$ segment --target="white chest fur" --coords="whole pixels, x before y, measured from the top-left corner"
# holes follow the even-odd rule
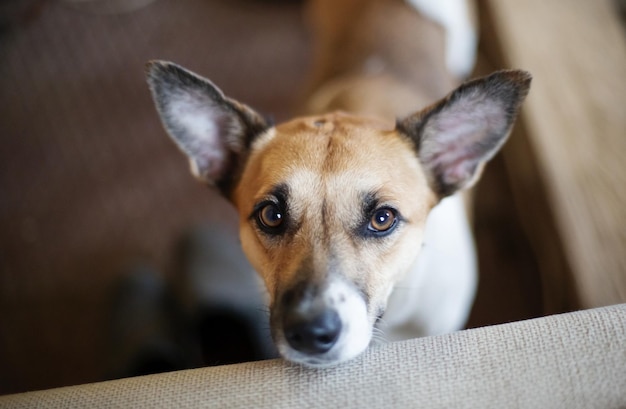
[[[468,0],[406,0],[409,3],[425,16],[440,24],[446,31],[446,63],[449,71],[459,78],[465,78],[470,74],[474,66],[476,57],[477,34],[472,22],[471,10],[468,5]]]
[[[458,194],[445,199],[432,210],[427,221],[424,236],[424,245],[416,264],[403,280],[396,285],[390,297],[386,312],[379,327],[384,333],[386,339],[392,341],[451,332],[462,328],[469,314],[475,293],[477,281],[477,271],[474,244],[462,196]]]

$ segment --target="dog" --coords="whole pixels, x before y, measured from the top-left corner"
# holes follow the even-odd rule
[[[395,340],[461,330],[472,305],[476,284],[475,254],[463,199],[457,192],[472,187],[486,163],[505,142],[530,85],[531,75],[521,70],[504,70],[454,86],[455,77],[446,58],[446,30],[426,13],[419,13],[419,0],[410,5],[400,0],[347,0],[343,2],[319,0],[309,10],[323,38],[318,42],[315,72],[304,115],[275,126],[248,106],[228,97],[210,81],[172,62],[152,61],[147,64],[147,80],[164,128],[189,159],[192,174],[203,183],[215,187],[238,209],[242,249],[264,283],[269,299],[271,333],[280,354],[287,360],[313,367],[328,367],[357,357],[382,330],[386,339]],[[345,18],[324,17],[335,5],[344,7]]]

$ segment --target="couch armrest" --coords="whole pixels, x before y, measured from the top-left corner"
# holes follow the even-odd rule
[[[613,306],[464,331],[446,335],[375,346],[354,361],[329,369],[309,369],[276,360],[183,371],[19,394],[0,397],[0,408],[130,407],[137,408],[343,408],[458,408],[465,407],[488,408],[626,408],[626,304]]]

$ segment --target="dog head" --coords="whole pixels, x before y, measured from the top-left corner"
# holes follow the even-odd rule
[[[508,136],[517,111],[529,88],[530,76],[523,71],[503,71],[466,83],[438,103],[390,125],[377,120],[338,113],[299,118],[276,126],[271,125],[252,109],[227,97],[209,81],[171,63],[151,62],[148,66],[148,81],[164,127],[190,161],[192,173],[203,182],[217,187],[237,208],[240,216],[240,236],[245,253],[264,281],[270,297],[270,319],[274,340],[282,356],[293,361],[315,366],[331,365],[350,359],[361,353],[370,343],[375,322],[384,313],[387,301],[395,283],[409,270],[418,257],[427,215],[440,199],[473,184],[487,161],[495,154]]]

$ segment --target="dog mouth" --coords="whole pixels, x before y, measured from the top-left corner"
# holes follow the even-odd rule
[[[271,325],[274,341],[281,356],[289,361],[313,367],[325,367],[332,366],[356,357],[367,348],[372,337],[373,325],[368,316],[365,298],[355,289],[346,283],[336,282],[323,288],[301,284],[284,293],[280,300],[271,310]]]

